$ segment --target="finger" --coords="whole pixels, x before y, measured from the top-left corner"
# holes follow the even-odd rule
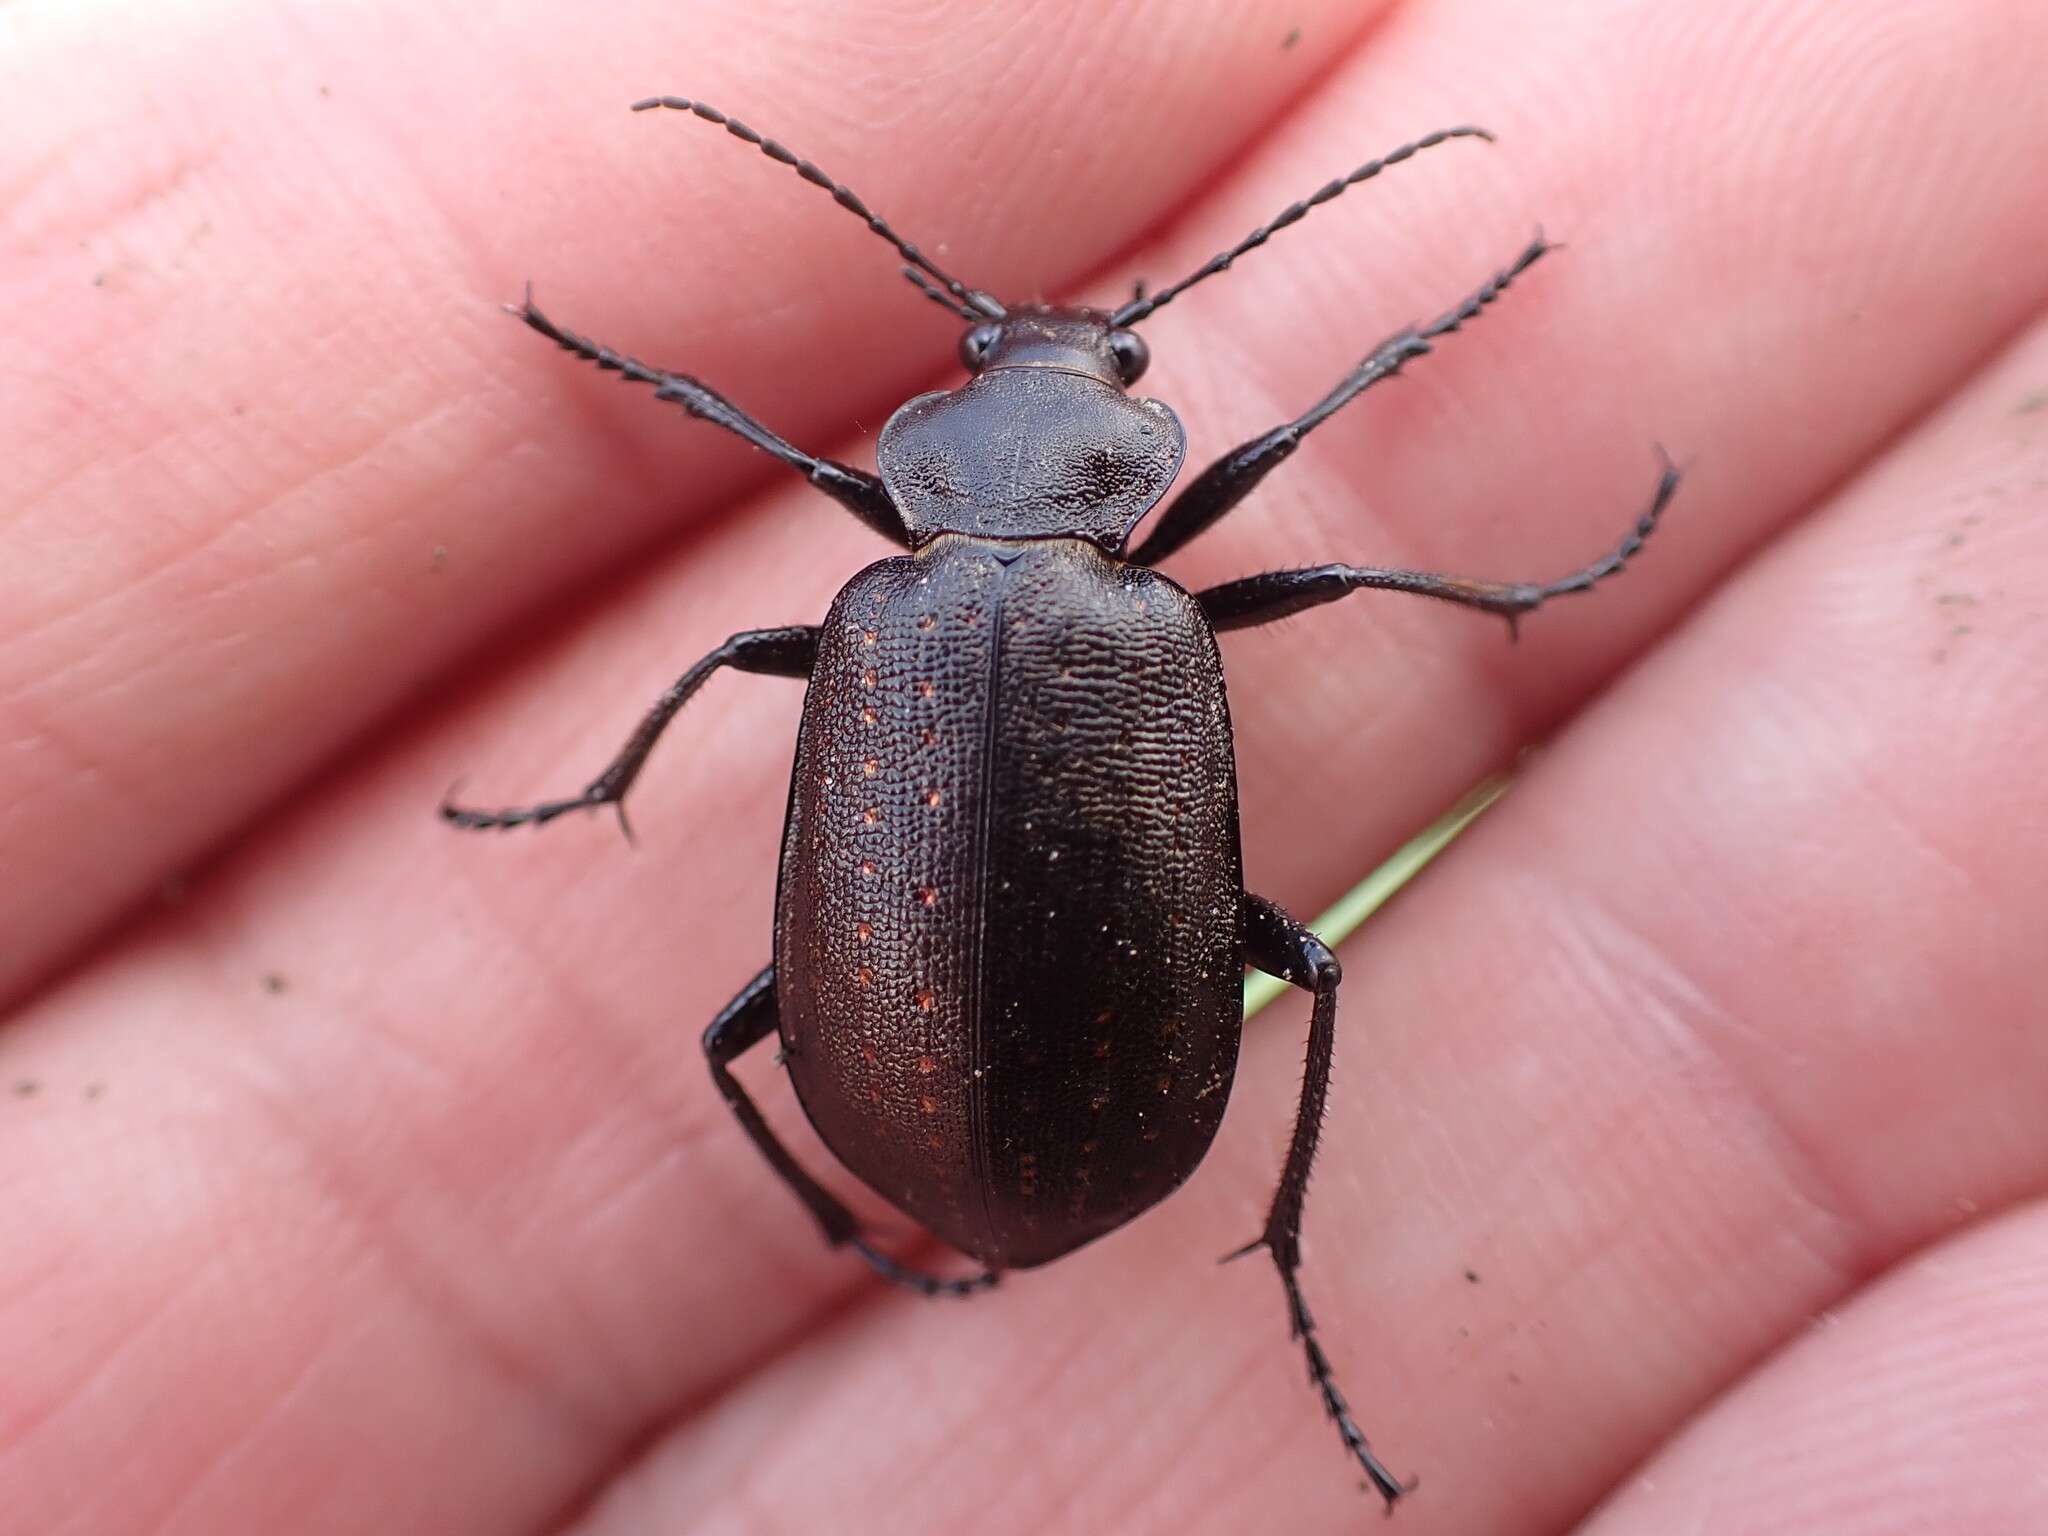
[[[1172,19],[1172,64],[1146,92],[1125,89],[1122,61],[1133,48],[1155,59],[1163,12],[1046,11],[1008,45],[992,50],[984,17],[961,10],[915,21],[920,47],[972,65],[982,89],[962,94],[950,76],[887,84],[904,24],[829,5],[804,14],[805,63],[792,60],[752,7],[632,4],[570,32],[544,7],[482,29],[425,28],[409,8],[357,8],[330,27],[228,4],[134,18],[105,4],[50,13],[9,56],[19,165],[46,169],[9,208],[20,260],[6,290],[22,404],[2,428],[9,557],[0,570],[0,800],[5,864],[45,876],[0,889],[0,994],[186,862],[491,632],[768,478],[766,460],[557,356],[497,310],[531,276],[577,327],[704,376],[799,441],[870,431],[950,351],[956,327],[894,277],[895,255],[794,176],[691,118],[627,113],[630,100],[678,83],[650,60],[690,60],[690,87],[772,127],[981,284],[1031,288],[1078,272],[1135,236],[1264,121],[1375,7],[1240,8]],[[795,514],[813,527],[846,515],[813,497]],[[1298,49],[1242,44],[1284,33],[1283,15],[1303,31]],[[1074,174],[1109,144],[1116,172]]]
[[[554,1268],[515,1277],[510,1292],[453,1308],[450,1316],[501,1308],[523,1327],[534,1317],[563,1318],[550,1287],[595,1285],[600,1294],[576,1307],[631,1335],[629,1354],[678,1394],[697,1377],[688,1363],[704,1345],[703,1316],[720,1320],[712,1342],[721,1351],[773,1343],[801,1324],[803,1299],[775,1289],[767,1266],[739,1277],[744,1289],[702,1296],[703,1305],[681,1312],[673,1304],[685,1265],[698,1263],[722,1209],[706,1211],[707,1188],[664,1170],[634,1188],[631,1214],[605,1209],[620,1256],[631,1253],[649,1261],[638,1267],[598,1264],[600,1275],[584,1279],[591,1248],[572,1222],[542,1220],[548,1173],[590,1124],[613,1125],[604,1111],[619,1082],[646,1083],[650,1097],[660,1096],[653,1063],[670,1061],[677,1018],[701,1018],[717,1000],[709,994],[738,985],[765,932],[766,862],[732,864],[693,855],[720,840],[678,841],[679,860],[658,870],[639,868],[603,904],[564,899],[580,866],[562,843],[534,843],[539,879],[550,884],[548,907],[480,888],[452,910],[421,887],[420,872],[431,867],[424,844],[353,834],[396,827],[406,785],[419,779],[424,761],[446,762],[450,741],[439,738],[379,767],[377,776],[339,797],[299,829],[304,839],[262,852],[268,884],[251,872],[227,876],[216,889],[195,893],[195,904],[213,925],[214,961],[223,976],[254,975],[249,963],[267,955],[322,956],[339,969],[360,954],[390,955],[389,969],[322,1005],[340,1015],[387,1022],[400,1042],[454,1040],[460,1063],[438,1093],[398,1072],[356,1086],[346,1098],[352,1112],[390,1115],[393,1126],[432,1130],[423,1163],[407,1146],[388,1159],[434,1187],[432,1209],[410,1215],[406,1230],[447,1234],[449,1272],[484,1275],[475,1256],[516,1248],[494,1224],[517,1219],[521,1232],[545,1229],[578,1257],[572,1282]],[[671,794],[702,790],[696,811],[721,833],[737,808],[766,807],[768,827],[757,836],[772,853],[772,757],[787,752],[716,751],[752,723],[743,705],[690,753],[670,761]],[[753,935],[730,980],[678,975],[674,918],[686,906],[701,911],[706,889],[719,894],[704,935],[690,935],[690,955],[735,953],[720,937]],[[621,628],[596,625],[582,635],[606,661],[652,639],[630,637],[625,618],[653,610],[656,583],[650,580],[642,608],[620,615]],[[322,902],[287,897],[283,859],[318,851]],[[519,681],[519,695],[558,681],[582,665],[598,676],[600,655],[570,656]],[[578,1338],[545,1340],[540,1350],[550,1357],[615,1360],[622,1351]],[[466,1016],[453,1027],[424,1013],[417,1000],[459,984]],[[676,1134],[678,1104],[651,1103],[620,1112],[667,1138]],[[788,1211],[787,1226],[764,1233],[751,1251],[765,1255],[782,1241],[793,1255],[810,1238],[799,1214]],[[288,1075],[307,1084],[347,1081],[353,1059],[337,1056],[311,1062]],[[346,954],[322,948],[367,908],[378,919]],[[603,998],[619,997],[619,1015],[593,1021],[592,969],[603,976]],[[616,1132],[598,1141],[625,1149],[618,1162],[639,1165],[647,1143]],[[1277,1402],[1299,1403],[1292,1363],[1274,1366]],[[461,1112],[473,1103],[503,1117],[492,1136]],[[543,1093],[533,1089],[531,1068],[571,1062],[576,1071],[542,1077]],[[1236,1210],[1255,1208],[1260,1196],[1247,1178],[1234,1201]],[[480,1190],[502,1176],[515,1192],[501,1200],[482,1198]],[[710,614],[719,624],[744,595],[727,591]],[[746,1216],[771,1228],[770,1205],[748,1201]],[[711,562],[721,572],[741,570],[735,547]],[[458,922],[469,928],[473,948],[441,930]],[[609,1288],[646,1286],[647,1295],[619,1298]],[[354,1134],[346,1124],[328,1143],[348,1147]],[[167,994],[139,992],[121,999],[131,1014],[138,998]],[[690,1105],[707,1101],[685,1087],[676,1093]],[[98,1038],[123,1008],[102,1013]],[[1271,1132],[1259,1131],[1260,1151],[1270,1151]],[[1325,1469],[1331,1453],[1323,1446],[1313,1457]],[[438,1201],[442,1188],[457,1192],[444,1209]],[[390,1365],[390,1359],[365,1358],[363,1368]],[[681,1332],[684,1317],[696,1330],[685,1341]],[[755,836],[740,823],[735,842]],[[448,1084],[466,1090],[455,1103]],[[595,1394],[611,1400],[609,1382]],[[502,886],[502,873],[482,877]]]
[[[19,1219],[42,1236],[9,1246],[0,1279],[17,1318],[61,1308],[68,1322],[8,1352],[16,1386],[7,1440],[20,1508],[45,1511],[60,1490],[75,1518],[109,1526],[157,1519],[176,1490],[183,1514],[205,1529],[276,1529],[316,1505],[341,1524],[484,1530],[555,1507],[693,1375],[708,1382],[786,1332],[825,1296],[822,1266],[781,1293],[775,1241],[816,1265],[814,1234],[789,1230],[747,1247],[746,1287],[731,1289],[717,1223],[675,1220],[711,1169],[679,1153],[708,1109],[695,1062],[674,1074],[677,1018],[724,983],[713,974],[681,999],[652,990],[624,1028],[563,1004],[595,949],[555,951],[548,925],[517,937],[460,881],[423,882],[415,833],[448,847],[422,814],[410,757],[402,780],[367,795],[345,775],[332,787],[384,830],[351,846],[329,806],[317,831],[288,825],[244,873],[192,881],[182,906],[147,926],[110,965],[44,999],[8,1033],[8,1081],[26,1084],[6,1154]],[[1217,152],[1279,88],[1229,38],[1213,38],[1181,16],[1173,36],[1181,72],[1131,118],[1201,97],[1177,142],[1149,135],[1129,163],[1148,175],[1204,143]],[[665,1342],[697,1362],[679,1375],[648,1353],[635,1320],[601,1348],[609,1381],[591,1397],[545,1384],[556,1344],[530,1350],[515,1319],[555,1318],[578,1375],[595,1360],[573,1336],[610,1309],[557,1268],[518,1279],[511,1229],[582,1252],[575,1270],[642,1293],[627,1311],[685,1327]],[[109,1371],[138,1404],[181,1403],[122,1452],[120,1479],[101,1477],[103,1417],[80,1399]],[[485,1192],[516,1164],[551,1188],[592,1176],[573,1201],[588,1230],[553,1227]],[[422,62],[373,28],[326,61],[361,60],[358,90]],[[352,706],[332,652],[290,658],[271,683],[323,676],[324,708]],[[1104,47],[1044,78],[1109,102],[1088,71],[1115,58]],[[607,1261],[605,1231],[668,1248],[653,1265]],[[151,742],[147,757],[170,773],[205,755],[205,741]],[[501,478],[463,514],[506,537]],[[495,974],[474,994],[468,940],[442,949],[429,931],[479,942]],[[667,47],[645,22],[623,39],[636,65]],[[494,1017],[501,984],[515,973],[534,989],[512,1014]],[[345,1398],[364,1413],[337,1457],[333,1413]],[[1031,46],[1072,49],[1079,24],[1052,27]],[[616,1074],[647,1083],[650,1098],[622,1104]],[[281,709],[262,729],[293,738],[306,726]],[[499,1064],[457,1086],[470,1048]],[[424,1205],[382,1182],[396,1159]],[[375,673],[387,658],[347,649],[347,668]],[[237,753],[271,750],[247,719]],[[519,58],[562,58],[554,32]],[[184,65],[160,49],[152,62],[180,80]],[[761,929],[744,946],[705,947],[752,960]],[[1023,47],[1004,51],[1002,68],[1028,68]],[[663,986],[674,985],[677,956],[663,951]],[[107,1225],[78,1241],[81,1213]],[[374,519],[361,539],[388,555]],[[1227,71],[1236,94],[1206,91]],[[207,1475],[230,1446],[237,1466]],[[1104,218],[1088,238],[1118,238]],[[262,70],[266,90],[291,76]]]
[[[1586,1536],[1686,1530],[1740,1530],[1761,1536],[1840,1529],[1877,1536],[1931,1530],[1990,1532],[2038,1529],[2048,1518],[2048,1498],[2039,1450],[2048,1431],[2048,1330],[2039,1299],[2048,1283],[2048,1225],[2038,1205],[1923,1254],[1847,1305],[1829,1312],[1644,1467],[1586,1528]]]
[[[1305,911],[1323,906],[1477,778],[1541,735],[1645,641],[1993,353],[2048,302],[2048,189],[2025,159],[2048,125],[2048,106],[2022,86],[2010,41],[2042,38],[2040,12],[1994,4],[1937,14],[1904,5],[1825,11],[1777,6],[1545,10],[1472,2],[1408,8],[1310,108],[1292,116],[1192,229],[1173,230],[1171,272],[1270,210],[1274,188],[1316,186],[1338,147],[1468,115],[1499,131],[1494,149],[1447,148],[1322,210],[1149,325],[1155,363],[1146,384],[1188,417],[1191,466],[1308,406],[1389,328],[1436,314],[1515,254],[1534,224],[1564,242],[1476,322],[1319,431],[1237,511],[1168,566],[1189,586],[1332,560],[1410,566],[1487,579],[1549,580],[1611,549],[1649,499],[1662,443],[1686,473],[1661,529],[1623,575],[1526,618],[1513,648],[1494,621],[1394,594],[1362,594],[1272,628],[1224,637],[1243,789],[1248,880]],[[1982,80],[1983,96],[1956,94],[1957,78]]]
[[[1813,520],[1758,560],[1563,736],[1455,854],[1346,950],[1335,1086],[1307,1218],[1307,1291],[1352,1402],[1382,1456],[1423,1486],[1403,1515],[1424,1530],[1548,1530],[1584,1515],[1633,1467],[1801,1328],[1907,1254],[2048,1189],[2048,1057],[2031,1022],[2044,889],[2033,780],[2048,728],[2028,703],[2048,658],[2048,557],[2041,548],[2048,442],[2032,402],[2048,369],[2048,329],[2039,330]],[[1119,1529],[1337,1527],[1359,1499],[1300,1374],[1271,1275],[1198,1262],[1257,1223],[1300,1083],[1300,1035],[1267,1026],[1248,1036],[1229,1124],[1198,1179],[1139,1227],[1010,1285],[981,1328],[904,1309],[858,1317],[681,1426],[620,1482],[619,1509],[667,1512],[769,1499],[797,1526],[830,1503],[886,1528],[913,1515],[958,1525],[978,1506],[992,1531],[1044,1529],[1072,1504],[1119,1512]],[[778,1428],[735,1469],[735,1439],[771,1422]],[[903,1362],[945,1358],[944,1392]]]

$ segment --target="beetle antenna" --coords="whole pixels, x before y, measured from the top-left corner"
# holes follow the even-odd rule
[[[924,274],[914,267],[907,266],[902,269],[902,275],[926,297],[971,324],[989,317],[957,301],[930,281]]]
[[[931,275],[959,304],[974,311],[972,318],[1003,319],[1003,307],[987,295],[967,288],[962,282],[945,272],[865,205],[851,189],[834,181],[815,165],[731,117],[703,103],[675,96],[656,96],[632,103],[633,112],[660,108],[686,112],[725,128],[728,133],[754,146],[770,158],[793,169],[800,177],[829,192],[838,204],[865,222],[871,231],[892,245],[905,261]]]
[[[1111,314],[1110,325],[1121,329],[1138,323],[1193,285],[1229,268],[1237,258],[1264,244],[1272,235],[1305,217],[1314,208],[1335,199],[1350,187],[1374,177],[1420,152],[1452,138],[1475,137],[1492,143],[1494,136],[1487,130],[1474,126],[1458,126],[1430,133],[1356,169],[1343,177],[1328,183],[1306,199],[1294,203],[1225,252],[1219,253],[1188,277],[1147,297],[1137,297]]]

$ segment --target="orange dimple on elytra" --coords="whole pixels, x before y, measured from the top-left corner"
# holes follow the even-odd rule
[[[934,696],[935,690],[935,685],[927,680],[918,683],[917,688],[920,697],[928,699]]]
[[[879,769],[879,763],[878,759],[871,757],[864,760],[862,764],[862,771],[864,776],[871,779],[877,776]]]
[[[878,1065],[879,1059],[878,1054],[874,1047],[870,1044],[863,1043],[860,1049],[860,1053],[864,1063],[869,1066]]]
[[[872,690],[877,686],[878,676],[874,669],[870,668],[863,671],[861,678],[862,685],[865,689]]]
[[[938,899],[938,893],[936,888],[929,886],[920,886],[917,891],[917,897],[921,904],[928,909],[936,907]]]
[[[857,924],[856,931],[859,941],[864,944],[871,942],[873,937],[873,928],[870,923],[863,921]]]
[[[865,965],[861,965],[856,969],[855,976],[858,986],[867,987],[873,983],[874,974],[871,968]]]
[[[938,1062],[929,1054],[920,1055],[917,1068],[920,1074],[929,1075],[936,1071]]]
[[[877,872],[877,865],[873,859],[863,859],[859,864],[860,873],[864,876],[873,877]]]
[[[937,788],[932,788],[926,791],[924,798],[927,805],[934,808],[940,805],[942,798],[942,792]]]
[[[918,1101],[921,1111],[928,1115],[937,1113],[938,1104],[935,1098],[928,1095],[920,1096]]]
[[[921,988],[915,995],[916,1004],[921,1011],[928,1012],[932,1011],[935,1006],[935,995],[930,988]]]

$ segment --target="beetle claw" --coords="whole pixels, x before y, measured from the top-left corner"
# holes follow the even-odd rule
[[[853,1237],[849,1245],[884,1279],[929,1298],[945,1295],[964,1298],[982,1290],[993,1288],[999,1281],[999,1272],[989,1269],[963,1279],[945,1278],[903,1265],[877,1249],[864,1238]]]

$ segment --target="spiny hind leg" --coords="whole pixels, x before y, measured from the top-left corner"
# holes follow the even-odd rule
[[[714,1082],[732,1111],[769,1164],[812,1213],[832,1246],[850,1246],[884,1279],[926,1296],[967,1296],[996,1285],[999,1273],[988,1269],[965,1279],[942,1278],[899,1263],[867,1242],[852,1211],[805,1172],[770,1129],[752,1100],[730,1071],[730,1063],[749,1048],[777,1032],[778,1018],[773,965],[761,971],[716,1017],[703,1036],[703,1046]]]

